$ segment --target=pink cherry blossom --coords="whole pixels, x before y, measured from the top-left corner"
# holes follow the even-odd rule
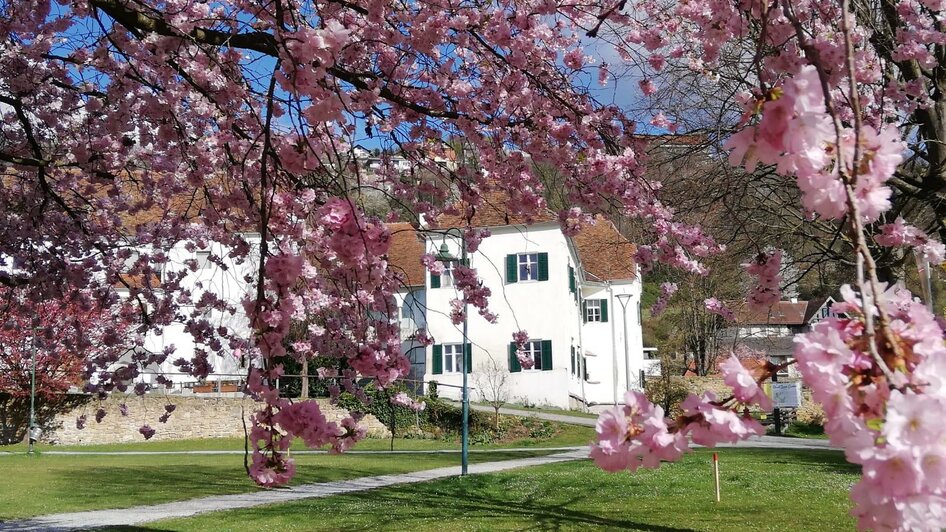
[[[730,322],[735,321],[735,315],[726,305],[715,297],[704,299],[704,305],[707,311],[718,315],[724,318],[725,320]]]
[[[768,411],[773,407],[770,399],[762,389],[754,376],[745,368],[737,357],[731,356],[719,366],[723,376],[723,382],[733,389],[733,394],[738,401],[745,405],[757,405],[764,411]]]

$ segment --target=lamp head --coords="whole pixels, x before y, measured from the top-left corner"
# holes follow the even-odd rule
[[[455,257],[450,253],[449,248],[445,242],[443,242],[440,247],[439,251],[437,255],[437,259],[441,261],[448,261],[455,260]]]

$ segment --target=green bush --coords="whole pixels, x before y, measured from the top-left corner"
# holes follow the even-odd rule
[[[522,418],[522,423],[529,431],[529,437],[535,439],[548,439],[555,435],[555,426],[549,421],[531,418]]]
[[[343,392],[339,398],[338,405],[346,410],[372,414],[388,427],[392,434],[403,435],[416,431],[417,415],[414,411],[408,408],[392,405],[388,398],[404,390],[403,387],[397,386],[380,391],[372,382],[364,386],[364,390],[370,401],[366,404],[349,392]]]
[[[428,400],[426,408],[422,413],[422,428],[429,429],[438,429],[443,432],[459,433],[462,429],[462,408],[439,400]],[[492,430],[492,421],[488,413],[469,410],[469,421],[470,433]]]

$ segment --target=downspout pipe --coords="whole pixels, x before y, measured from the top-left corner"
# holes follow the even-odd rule
[[[619,374],[619,367],[616,337],[616,326],[613,317],[609,319],[611,326],[612,353],[613,365],[612,377],[613,387],[613,403],[618,404]],[[615,311],[613,288],[610,279],[606,283],[606,288],[608,293],[609,307]]]

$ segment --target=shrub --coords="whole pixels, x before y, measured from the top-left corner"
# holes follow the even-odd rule
[[[689,395],[690,391],[686,384],[679,378],[662,377],[657,379],[649,380],[645,381],[645,393],[648,399],[653,403],[662,407],[668,417],[675,417],[681,413],[680,405],[686,398]]]
[[[381,391],[371,382],[364,386],[364,390],[369,399],[369,403],[364,403],[349,392],[342,393],[339,398],[338,405],[347,410],[372,414],[388,427],[392,434],[401,435],[411,432],[416,432],[418,416],[413,410],[405,407],[396,406],[390,403],[389,397],[406,390],[400,386],[395,386]]]
[[[826,420],[824,410],[820,404],[808,399],[802,403],[801,407],[797,411],[797,416],[796,418],[799,423],[806,425],[812,425],[823,426]]]

